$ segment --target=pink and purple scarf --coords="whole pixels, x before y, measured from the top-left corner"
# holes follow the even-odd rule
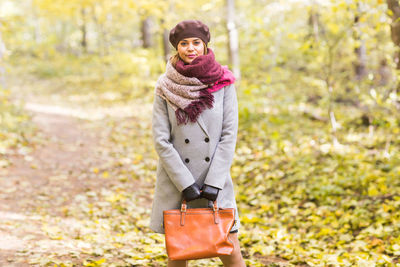
[[[212,50],[209,47],[207,55],[201,55],[194,59],[189,65],[180,60],[176,63],[176,68],[173,67],[170,62],[167,62],[166,72],[158,79],[156,86],[156,94],[166,100],[168,104],[172,106],[175,111],[178,125],[184,123],[191,122],[195,122],[202,111],[213,107],[214,97],[212,93],[217,91],[228,85],[234,83],[235,78],[226,66],[222,66],[216,61]]]

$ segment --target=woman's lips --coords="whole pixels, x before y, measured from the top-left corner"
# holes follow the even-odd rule
[[[186,57],[191,58],[195,58],[197,56],[193,54],[194,55],[189,55]]]

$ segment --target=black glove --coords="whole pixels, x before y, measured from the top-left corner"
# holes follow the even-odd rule
[[[218,194],[220,190],[221,189],[208,185],[204,184],[201,189],[202,190],[201,197],[209,200],[214,201],[217,199]]]
[[[196,199],[201,197],[200,196],[201,194],[199,185],[195,183],[192,184],[192,185],[186,188],[182,191],[183,195],[183,198],[188,202]]]

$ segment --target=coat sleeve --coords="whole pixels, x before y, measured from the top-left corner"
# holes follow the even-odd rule
[[[223,104],[223,121],[220,141],[217,145],[208,173],[205,179],[204,183],[221,189],[223,188],[227,178],[229,176],[235,150],[238,126],[238,106],[236,92],[234,85],[225,88]]]
[[[168,115],[167,102],[159,96],[155,95],[153,106],[152,126],[153,140],[155,147],[155,149],[160,159],[162,166],[171,180],[179,191],[182,192],[187,187],[193,184],[195,181],[193,176],[189,170],[185,165],[170,140],[171,127]]]

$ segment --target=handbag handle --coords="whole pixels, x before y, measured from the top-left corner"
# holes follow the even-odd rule
[[[181,218],[180,222],[181,226],[184,226],[185,222],[185,217],[187,209],[187,204],[185,199],[182,199],[181,206]],[[214,218],[214,223],[217,224],[220,222],[219,218],[217,202],[216,200],[214,201],[213,202],[213,207],[212,207]]]
[[[183,197],[181,203],[181,212],[186,212],[187,206],[186,201]],[[218,209],[218,208],[216,200],[214,201],[213,202],[213,206],[212,208],[214,212],[219,210]],[[204,192],[202,191],[204,190],[200,190],[200,193]]]
[[[184,199],[182,199],[181,206],[181,212],[186,212],[187,208],[187,201]],[[213,206],[212,208],[214,212],[219,210],[218,209],[217,201],[213,201]]]

